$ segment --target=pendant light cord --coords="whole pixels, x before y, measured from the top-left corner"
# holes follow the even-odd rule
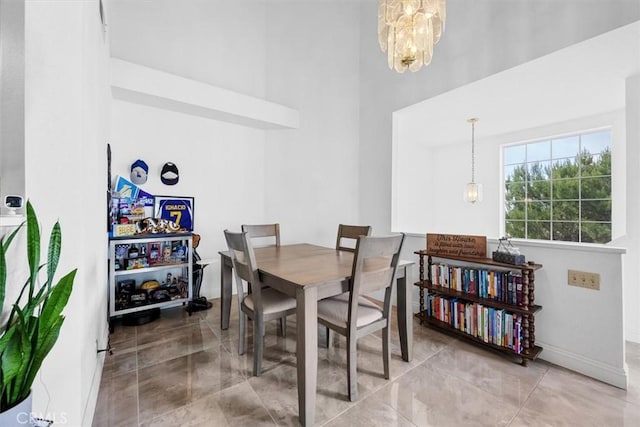
[[[471,182],[473,183],[475,182],[474,178],[475,174],[475,144],[474,140],[475,128],[475,119],[471,119],[472,129],[472,166],[472,175]]]
[[[465,190],[464,197],[465,201],[472,203],[478,202],[482,200],[482,190],[481,185],[475,183],[475,124],[478,120],[478,118],[470,118],[466,121],[472,125],[471,138],[471,182],[466,185]]]

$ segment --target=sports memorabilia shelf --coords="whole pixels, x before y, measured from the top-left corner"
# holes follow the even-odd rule
[[[191,262],[192,244],[192,233],[180,233],[178,234],[149,235],[114,237],[109,240],[109,310],[110,330],[113,330],[112,320],[116,317],[130,315],[147,310],[183,304],[192,299],[192,266]]]

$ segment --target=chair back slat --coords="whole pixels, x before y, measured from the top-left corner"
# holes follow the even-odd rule
[[[360,296],[377,291],[386,290],[383,311],[384,315],[387,319],[390,308],[390,297],[395,281],[394,279],[401,249],[404,238],[404,234],[380,237],[366,236],[359,236],[356,246],[352,270],[351,285],[349,303],[349,328],[355,331],[357,323],[350,319],[357,319],[358,300]]]
[[[336,243],[336,250],[343,250],[353,252],[355,251],[355,247],[358,237],[362,235],[366,236],[370,236],[372,230],[371,226],[348,225],[343,224],[339,224]],[[347,242],[342,241],[346,240]]]
[[[275,246],[280,246],[280,228],[278,223],[272,224],[242,224],[242,231],[248,233],[250,239],[255,239],[261,244],[267,242],[275,241]],[[270,239],[265,239],[268,238],[273,238],[276,240]]]
[[[393,276],[393,269],[391,267],[370,272],[363,272],[361,276],[359,294],[363,295],[372,293],[388,287]]]
[[[251,284],[252,296],[253,301],[256,311],[262,312],[262,304],[261,293],[262,283],[260,282],[254,250],[247,232],[236,233],[225,230],[224,232],[228,247],[231,257],[235,276],[238,295],[241,295],[244,299],[244,294],[243,281]]]

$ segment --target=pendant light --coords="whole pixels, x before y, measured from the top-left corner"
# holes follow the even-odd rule
[[[480,119],[476,118],[471,118],[466,121],[471,124],[472,129],[471,138],[471,182],[467,183],[465,187],[464,196],[465,203],[466,202],[472,203],[481,202],[483,198],[482,185],[475,182],[475,123]]]

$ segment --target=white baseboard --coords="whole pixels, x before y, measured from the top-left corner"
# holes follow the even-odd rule
[[[557,365],[585,375],[622,389],[627,389],[628,377],[627,367],[617,367],[605,364],[568,351],[540,341],[536,340],[536,345],[542,346],[543,350],[539,358]]]
[[[627,328],[626,331],[625,336],[626,334],[625,339],[626,341],[630,341],[636,343],[640,343],[640,330]]]
[[[82,423],[82,426],[92,426],[96,406],[101,383],[101,379],[106,355],[106,352],[97,353],[97,362],[95,368],[91,385],[85,406]],[[109,335],[109,331],[107,328],[103,333],[98,342],[100,348],[106,348],[108,345]]]

